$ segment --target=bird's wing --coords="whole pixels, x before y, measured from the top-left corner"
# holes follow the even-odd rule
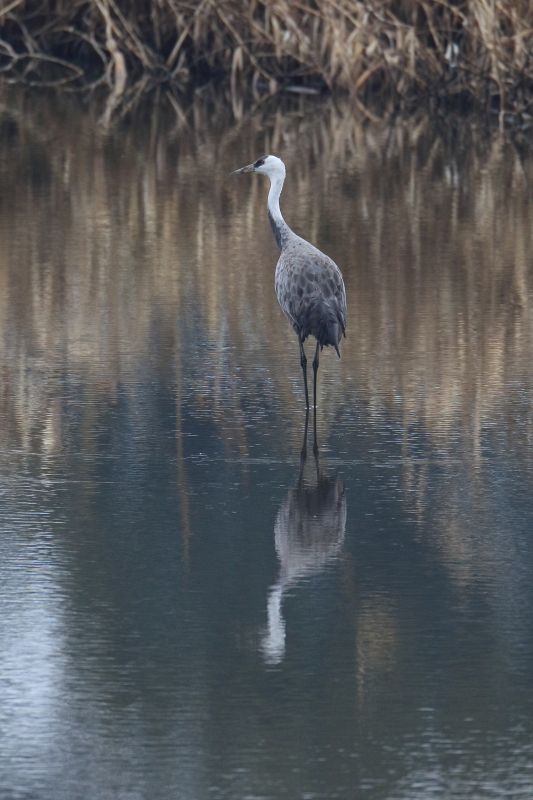
[[[344,333],[346,314],[346,303],[344,285],[341,273],[335,263],[327,256],[314,248],[307,250],[301,251],[281,255],[276,272],[276,292],[283,311],[293,323],[300,324],[303,315],[307,313],[310,307],[319,302],[337,319]]]

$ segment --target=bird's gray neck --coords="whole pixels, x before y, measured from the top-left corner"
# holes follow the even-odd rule
[[[292,234],[291,230],[284,220],[281,213],[279,203],[279,199],[283,185],[284,177],[280,177],[272,178],[267,203],[268,217],[277,243],[281,251],[286,247]]]

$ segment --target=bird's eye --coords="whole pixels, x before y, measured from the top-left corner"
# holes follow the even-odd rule
[[[259,159],[254,163],[254,167],[257,168],[263,165],[264,163],[264,159]]]

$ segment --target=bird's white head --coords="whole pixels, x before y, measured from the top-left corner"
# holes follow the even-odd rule
[[[269,176],[272,181],[278,178],[284,179],[286,174],[285,169],[285,165],[281,159],[272,155],[265,155],[255,161],[254,163],[234,171],[230,174],[239,174],[249,172],[255,172]]]
[[[294,236],[286,224],[282,217],[279,205],[279,199],[285,177],[285,166],[282,160],[275,156],[271,155],[267,155],[258,159],[252,164],[236,170],[230,174],[239,174],[243,173],[254,172],[266,175],[270,178],[270,188],[267,201],[267,208],[270,221],[277,242],[281,250],[285,246],[290,236]]]

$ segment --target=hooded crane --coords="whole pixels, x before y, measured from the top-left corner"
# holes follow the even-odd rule
[[[311,244],[294,233],[285,222],[280,211],[279,200],[286,174],[284,162],[276,156],[267,155],[258,159],[252,164],[236,170],[230,174],[254,172],[270,177],[270,187],[267,204],[268,216],[280,253],[275,272],[275,291],[281,307],[297,335],[300,351],[300,361],[303,372],[306,406],[309,410],[309,399],[307,383],[307,360],[303,345],[308,336],[313,335],[316,340],[315,356],[312,363],[314,372],[313,395],[313,404],[316,409],[317,374],[319,363],[319,353],[324,346],[333,346],[340,358],[338,345],[345,332],[346,310],[346,296],[342,274],[334,261]]]

